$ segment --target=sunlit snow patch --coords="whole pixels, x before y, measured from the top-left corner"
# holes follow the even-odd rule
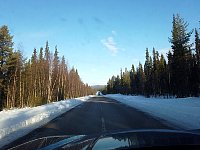
[[[64,100],[57,102],[55,102],[48,104],[36,107],[31,108],[29,107],[20,109],[6,110],[0,112],[0,147],[1,147],[13,141],[18,138],[23,136],[35,129],[45,124],[51,120],[80,104],[89,99],[92,96],[85,96],[87,97],[83,97],[72,99]]]
[[[166,121],[166,123],[170,123],[176,127],[187,130],[200,129],[200,98],[195,97],[181,98],[171,98],[167,99],[163,98],[146,98],[142,96],[127,96],[119,94],[111,94],[104,97],[107,97],[112,98],[125,104],[140,110],[149,114],[156,117]]]

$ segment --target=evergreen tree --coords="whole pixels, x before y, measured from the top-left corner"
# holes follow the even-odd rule
[[[142,65],[139,61],[139,65],[136,72],[136,80],[135,78],[136,82],[135,80],[136,84],[136,93],[139,94],[144,95],[144,88],[145,84],[144,86],[145,80],[145,76]]]
[[[160,60],[158,66],[158,73],[159,79],[158,77],[159,81],[159,92],[158,90],[159,95],[167,95],[168,91],[167,86],[168,81],[167,70],[167,66],[166,61],[163,54],[161,54]]]
[[[159,85],[158,70],[159,59],[159,55],[158,51],[155,50],[155,48],[153,48],[153,63],[152,68],[153,66],[152,71],[152,79],[153,85],[152,83],[152,88],[153,92],[152,90],[154,96],[157,96],[155,95],[159,94]]]
[[[200,41],[199,34],[196,28],[195,30],[195,61],[196,59],[195,63],[195,67],[193,69],[193,74],[192,79],[196,79],[194,88],[196,89],[195,93],[197,93],[194,95],[199,95],[200,93]]]
[[[38,91],[38,95],[40,98],[40,100],[42,104],[46,102],[46,91],[43,89],[47,88],[45,86],[45,60],[43,54],[43,48],[41,47],[39,52],[38,61],[38,88],[37,86]]]
[[[167,82],[168,80],[167,86],[167,90],[169,95],[174,95],[175,93],[174,94],[174,89],[175,87],[173,82],[172,81],[174,80],[172,74],[172,54],[170,50],[167,54],[168,59],[167,72]]]
[[[144,72],[146,77],[145,86],[145,90],[144,88],[145,92],[145,94],[148,98],[152,92],[152,60],[150,56],[149,57],[149,52],[147,47],[146,52],[146,58],[144,66]]]
[[[196,59],[198,66],[200,63],[200,41],[199,34],[196,28],[195,30],[195,49],[196,55]]]
[[[130,78],[130,72],[126,69],[128,68],[125,68],[125,72],[123,72],[123,93],[126,94],[130,94],[130,87],[131,83]]]
[[[107,93],[110,94],[112,89],[112,85],[111,80],[110,78],[107,83],[106,90]]]
[[[125,72],[120,71],[120,84],[119,88],[122,94],[128,94],[127,90],[129,86],[127,83],[126,75],[129,71],[130,87],[130,94],[143,94],[148,97],[152,95],[157,96],[164,95],[168,95],[167,96],[171,95],[179,97],[194,96],[200,96],[200,43],[199,34],[196,28],[195,31],[195,51],[196,52],[192,53],[192,47],[191,49],[192,44],[190,44],[190,37],[193,31],[187,32],[188,24],[178,15],[174,15],[173,18],[172,36],[169,40],[171,43],[172,51],[169,51],[167,54],[168,61],[166,61],[163,54],[159,55],[158,51],[153,48],[152,58],[149,54],[148,48],[146,51],[146,57],[144,65],[144,71],[140,62],[135,73],[134,64],[130,71],[125,70]],[[117,85],[118,78],[114,77],[109,80],[107,88],[111,91],[115,93],[117,91],[115,87],[113,91],[112,84]]]
[[[9,30],[7,26],[3,26],[1,27],[0,28],[0,110],[2,110],[4,102],[6,98],[8,85],[9,80],[8,69],[8,61],[13,53],[13,44],[12,40],[13,36],[10,35]]]
[[[60,86],[61,91],[61,95],[60,99],[67,99],[69,96],[69,89],[68,85],[69,83],[68,74],[68,70],[67,66],[65,62],[65,58],[63,55],[62,60],[60,66],[61,83]]]
[[[132,64],[131,70],[130,73],[130,84],[131,90],[131,94],[136,94],[136,80],[135,82],[136,78],[136,74],[134,65]]]
[[[58,101],[59,99],[58,100],[59,96],[59,86],[58,88],[59,82],[59,60],[57,47],[56,45],[55,49],[53,61],[52,72],[52,82],[51,80],[52,85],[51,87],[52,93],[52,99]]]
[[[22,107],[29,106],[36,106],[55,101],[72,97],[77,97],[84,96],[90,94],[94,94],[94,92],[88,84],[84,84],[81,80],[77,69],[72,68],[72,70],[68,73],[68,68],[63,55],[61,63],[59,60],[57,47],[56,46],[53,60],[50,52],[48,42],[46,42],[45,53],[43,56],[43,48],[41,47],[38,55],[36,49],[34,49],[31,59],[27,61],[23,59],[23,56],[20,50],[13,52],[13,45],[12,38],[6,25],[0,28],[0,111],[4,108]]]
[[[120,84],[121,88],[120,93],[123,94],[125,93],[124,88],[124,80],[122,68],[120,70]]]
[[[9,77],[7,83],[7,89],[6,100],[4,106],[6,108],[12,108],[17,106],[17,86],[18,76],[19,78],[18,74],[19,70],[18,65],[19,56],[17,52],[14,52],[9,58],[7,61],[8,70],[7,71],[7,76]]]
[[[179,97],[189,96],[189,92],[188,94],[189,88],[189,79],[190,67],[189,62],[191,59],[191,48],[190,50],[191,45],[189,44],[190,40],[190,37],[192,33],[192,30],[191,32],[187,32],[187,30],[188,24],[178,15],[174,16],[173,17],[172,37],[169,41],[172,43],[172,47],[171,45],[173,51],[172,56],[172,67],[171,65],[173,79],[174,85],[174,91],[177,95]]]
[[[45,97],[47,101],[47,103],[50,103],[52,99],[52,95],[51,86],[52,82],[51,84],[52,80],[52,67],[51,69],[52,61],[51,55],[50,53],[48,41],[46,43],[45,49],[44,64],[45,80],[45,85],[44,85],[46,90],[45,91],[45,95],[46,95]]]
[[[30,101],[31,106],[36,106],[37,104],[37,77],[38,77],[37,75],[38,71],[37,73],[38,69],[37,68],[38,64],[37,51],[35,47],[31,58],[31,80],[30,85],[32,90],[31,93],[31,99],[30,97],[31,103]]]
[[[120,82],[120,78],[118,74],[117,77],[114,77],[113,90],[114,93],[120,93],[121,91]]]

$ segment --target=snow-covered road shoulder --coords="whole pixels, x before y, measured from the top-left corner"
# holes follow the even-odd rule
[[[44,105],[36,107],[30,108],[31,107],[26,108],[9,110],[5,110],[0,112],[0,147],[1,147],[13,141],[18,138],[23,136],[35,129],[45,124],[51,120],[64,113],[75,107],[80,104],[89,99],[92,96],[88,96],[84,97],[65,100]]]
[[[189,130],[196,129],[200,129],[200,98],[191,98],[193,97],[185,98],[168,99],[158,98],[146,98],[142,96],[128,96],[117,94],[108,94],[110,95],[105,95],[105,97],[111,98],[142,111],[162,120],[164,120],[170,124],[174,125],[176,127],[183,129]]]

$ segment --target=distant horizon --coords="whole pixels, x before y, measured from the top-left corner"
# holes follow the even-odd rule
[[[196,0],[183,0],[185,1],[173,0],[164,1],[156,0],[151,1],[145,0],[138,0],[134,1],[130,0],[118,0],[120,1],[111,0],[107,1],[103,0],[95,1],[87,0],[83,1],[79,0],[61,0],[58,2],[54,0],[32,0],[28,1],[24,0],[14,0],[12,1],[2,0],[3,5],[0,5],[1,12],[0,13],[0,26],[4,25],[8,25],[10,32],[14,37],[14,49],[20,48],[23,52],[25,57],[30,58],[35,47],[38,52],[40,47],[44,47],[47,40],[49,43],[50,51],[54,53],[54,48],[57,44],[60,59],[64,55],[70,66],[77,68],[80,76],[84,83],[88,83],[88,85],[106,85],[109,78],[113,75],[119,74],[121,68],[126,68],[130,69],[133,63],[137,68],[139,62],[144,63],[146,47],[151,54],[153,46],[160,53],[164,54],[172,47],[167,38],[171,37],[172,22],[173,14],[179,14],[183,19],[189,23],[188,30],[189,31],[195,28],[199,28],[200,14],[200,1]],[[190,40],[194,42],[194,33]]]

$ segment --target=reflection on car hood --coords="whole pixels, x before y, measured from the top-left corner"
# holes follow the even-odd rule
[[[11,148],[11,150],[26,149],[30,150],[33,149],[49,150],[50,149],[106,149],[111,149],[132,148],[151,147],[162,146],[185,145],[200,145],[200,130],[187,131],[167,130],[158,130],[153,129],[151,130],[135,130],[127,131],[112,133],[107,133],[96,135],[87,135],[65,136],[53,136],[41,138],[27,142],[18,146]]]

